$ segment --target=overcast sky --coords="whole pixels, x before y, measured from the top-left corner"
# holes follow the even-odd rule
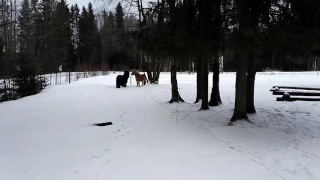
[[[82,7],[83,5],[86,6],[87,6],[87,5],[89,2],[89,0],[67,0],[67,3],[70,5],[76,4],[77,3],[79,7]]]
[[[98,9],[99,10],[103,10],[104,9],[108,11],[114,11],[116,6],[118,2],[122,2],[122,5],[124,9],[125,13],[130,9],[130,12],[132,12],[135,10],[135,6],[134,8],[132,4],[130,7],[129,3],[126,3],[126,0],[66,0],[69,5],[70,6],[76,3],[77,3],[81,11],[83,5],[84,6],[87,7],[89,2],[91,2],[96,13]],[[148,1],[150,0],[146,0],[144,1]],[[133,2],[135,1],[130,1]],[[127,2],[129,2],[128,0]]]
[[[107,2],[110,2],[110,0],[66,0],[69,5],[72,5],[77,3],[80,8],[82,8],[82,6],[83,6],[87,7],[89,3],[90,2],[91,2],[94,8],[94,9],[99,8],[99,9],[103,7],[101,6],[104,6],[108,4],[106,3],[110,4]]]

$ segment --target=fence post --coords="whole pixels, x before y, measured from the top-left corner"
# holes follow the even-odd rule
[[[69,85],[71,82],[71,72],[69,70]]]

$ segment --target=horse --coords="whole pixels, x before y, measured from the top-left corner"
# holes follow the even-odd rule
[[[119,88],[120,88],[120,86],[126,87],[127,81],[129,77],[129,73],[130,75],[129,71],[124,71],[124,74],[122,75],[118,75],[116,78],[116,87]]]
[[[143,85],[147,84],[145,83],[148,82],[147,78],[145,74],[144,72],[144,74],[140,74],[140,72],[134,69],[133,68],[132,73],[131,75],[135,75],[135,78],[137,82],[137,86],[140,86],[140,82],[144,83],[143,84]]]

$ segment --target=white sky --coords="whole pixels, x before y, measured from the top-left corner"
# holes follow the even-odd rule
[[[95,9],[99,9],[103,7],[107,7],[109,3],[107,3],[111,1],[109,0],[67,0],[67,2],[69,5],[69,6],[77,3],[80,9],[83,7],[81,6],[83,6],[87,7],[89,3],[90,2],[91,2],[94,8]]]
[[[69,6],[74,4],[77,3],[79,7],[82,7],[83,5],[86,6],[87,6],[87,5],[89,2],[89,0],[67,0],[67,2]]]
[[[81,11],[83,5],[84,6],[87,7],[89,2],[91,2],[95,11],[96,14],[97,12],[97,11],[105,9],[105,10],[110,11],[114,11],[116,6],[118,2],[122,2],[122,6],[124,9],[125,13],[129,11],[130,9],[130,12],[134,12],[135,10],[135,6],[134,8],[135,2],[135,0],[66,0],[70,7],[73,4],[77,3]],[[128,2],[132,2],[134,4],[130,6]],[[150,0],[145,0],[146,2]]]

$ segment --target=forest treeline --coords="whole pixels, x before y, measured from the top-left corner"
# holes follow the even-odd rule
[[[137,0],[125,3],[138,11],[134,14],[124,12],[122,4],[118,3],[115,9],[109,12],[105,11],[94,12],[90,2],[87,7],[80,8],[76,5],[68,5],[65,0],[58,1],[52,0],[23,0],[19,10],[15,0],[1,0],[0,37],[0,73],[1,79],[16,79],[16,84],[23,82],[25,78],[32,79],[36,91],[43,88],[41,74],[58,72],[62,64],[62,71],[130,70],[134,68],[147,72],[148,78],[151,82],[158,82],[161,71],[171,71],[172,96],[170,102],[176,102],[183,101],[178,92],[177,71],[190,71],[193,64],[197,73],[197,93],[195,97],[195,102],[201,101],[201,109],[208,109],[210,105],[215,106],[220,105],[223,99],[219,92],[219,71],[236,71],[236,93],[234,114],[230,120],[247,119],[247,113],[254,113],[254,88],[256,72],[268,69],[274,69],[284,71],[304,71],[319,70],[320,61],[319,57],[320,43],[320,1],[316,0],[170,0],[151,1],[146,4],[144,0]],[[208,72],[213,71],[213,85],[211,95],[208,98]]]

